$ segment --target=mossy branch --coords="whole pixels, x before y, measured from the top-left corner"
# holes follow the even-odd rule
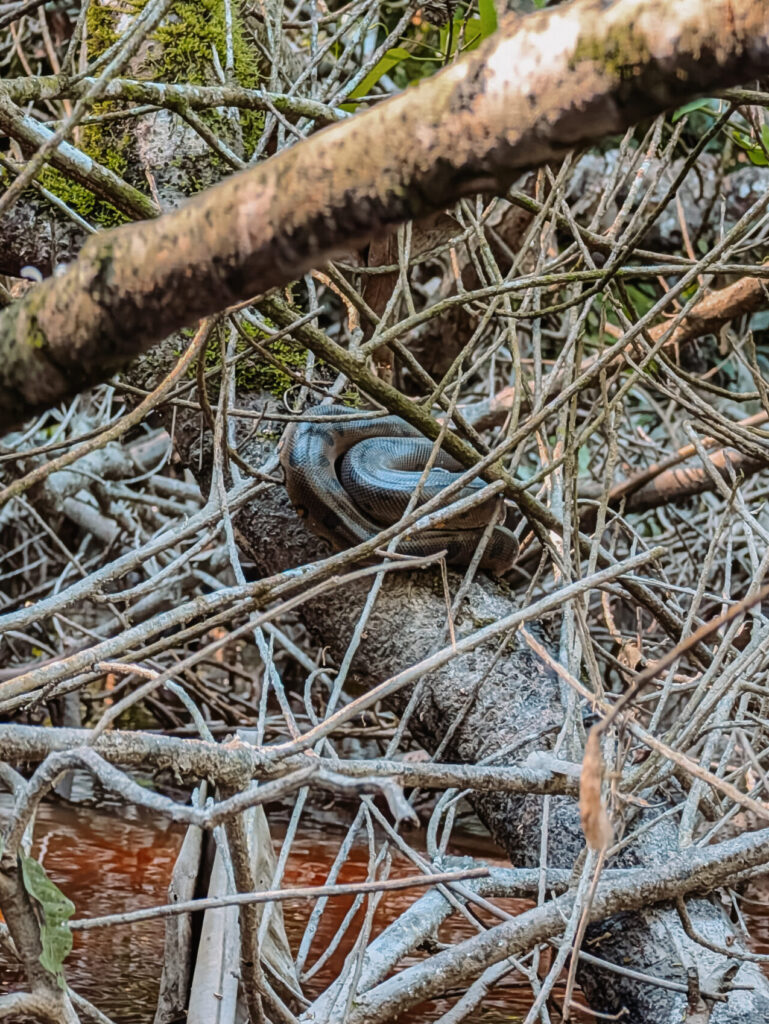
[[[556,157],[575,144],[592,140],[701,93],[766,74],[769,69],[769,8],[752,0],[636,0],[576,0],[571,4],[521,18],[507,17],[499,33],[474,52],[421,85],[366,112],[332,126],[250,170],[237,174],[168,215],[91,238],[66,275],[45,282],[0,317],[0,428],[8,425],[98,380],[173,331],[215,311],[285,283],[349,245],[364,241],[383,228],[430,212],[479,189],[505,191],[519,170]],[[630,25],[638,54],[624,46],[621,64],[603,59],[603,53],[615,54]]]
[[[157,216],[160,211],[154,202],[107,167],[69,143],[63,142],[50,154],[50,161],[53,167],[113,206],[131,219],[140,220]],[[23,148],[34,151],[47,142],[54,133],[18,108],[9,98],[4,89],[0,88],[0,129],[6,135],[18,141]]]
[[[181,104],[193,110],[204,110],[222,107],[266,112],[272,107],[287,115],[313,119],[322,125],[348,119],[351,115],[345,111],[308,98],[237,86],[220,86],[144,81],[128,78],[118,78],[110,82],[102,94],[102,99],[154,105],[174,110]],[[94,79],[86,77],[74,81],[63,75],[41,76],[9,79],[0,84],[0,90],[16,103],[24,103],[65,98],[79,98],[87,92]]]

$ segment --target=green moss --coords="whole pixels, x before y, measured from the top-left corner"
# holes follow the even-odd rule
[[[632,23],[627,26],[616,26],[613,32],[606,37],[597,32],[593,37],[588,33],[585,38],[579,40],[570,62],[571,67],[575,68],[583,61],[595,62],[605,69],[609,75],[622,79],[634,77],[635,69],[643,66],[648,62],[649,52],[643,32],[635,32]]]
[[[162,62],[157,66],[165,81],[195,84],[211,84],[212,48],[216,48],[223,64],[226,50],[226,31],[224,6],[221,0],[177,0],[171,15],[154,33],[154,37],[162,46]],[[255,87],[259,80],[258,67],[247,46],[239,19],[233,14],[233,51],[236,79],[242,86]]]
[[[268,334],[243,318],[238,325],[241,335],[236,348],[237,353],[248,353],[251,358],[243,358],[236,364],[235,377],[237,386],[246,391],[266,391],[277,396],[283,395],[285,391],[296,384],[296,380],[282,366],[295,373],[303,374],[306,366],[307,351],[289,339],[283,338],[270,342]],[[211,367],[220,365],[220,347],[213,338],[206,351],[206,367]],[[275,361],[260,357],[245,338],[253,338]]]
[[[171,15],[156,31],[153,37],[162,46],[162,57],[156,64],[158,74],[162,81],[203,85],[212,83],[212,51],[214,47],[223,65],[227,47],[227,35],[223,0],[177,0]],[[247,88],[256,88],[260,80],[259,67],[255,48],[248,42],[237,10],[233,10],[232,23],[232,37],[234,76],[238,85]],[[263,124],[263,112],[241,111],[239,120],[246,152],[250,152],[258,140]],[[200,116],[225,140],[232,132],[232,125],[221,112],[205,111]]]
[[[216,83],[211,56],[213,46],[224,63],[226,50],[226,26],[223,0],[177,0],[164,22],[150,38],[143,57],[145,78],[173,83],[206,84]],[[80,148],[144,193],[149,194],[144,169],[134,157],[132,123],[128,119],[82,127],[79,142]],[[87,219],[104,227],[110,227],[126,221],[126,216],[86,188],[50,167],[40,176],[42,184]],[[121,0],[120,6],[107,6],[104,0],[95,0],[89,7],[86,19],[89,57],[98,57],[117,41],[116,28],[122,13],[139,14],[147,0]],[[209,152],[204,156],[180,156],[174,165],[179,171],[178,179],[188,195],[205,189],[233,170],[216,155]],[[238,11],[233,10],[232,38],[235,80],[242,87],[255,88],[260,80],[257,52],[246,36]],[[244,151],[250,153],[258,141],[265,115],[256,111],[242,111],[238,120]],[[219,111],[203,111],[200,115],[217,135],[237,149],[241,144],[231,120]],[[103,102],[94,105],[93,112],[98,114],[124,108],[124,103]]]
[[[361,408],[363,403],[360,391],[354,388],[349,388],[339,394],[339,401],[343,404],[355,408]]]
[[[86,20],[88,55],[91,60],[99,56],[117,41],[118,36],[115,30],[115,24],[118,16],[116,10],[107,5],[103,6],[96,0],[88,6]],[[126,2],[127,11],[136,6]]]
[[[266,361],[262,362],[252,361],[244,368],[249,371],[253,382],[252,386],[258,387],[275,395],[281,395],[289,388],[295,385],[296,381],[278,367]],[[307,352],[292,342],[284,339],[273,342],[264,342],[264,347],[276,360],[280,364],[287,367],[297,373],[303,374],[306,368]]]
[[[235,373],[236,387],[247,392],[265,391],[279,397],[298,383],[291,373],[303,375],[306,367],[307,350],[286,337],[270,342],[268,334],[242,318],[238,324],[240,335],[236,347],[236,354],[241,357],[236,364]],[[209,400],[213,406],[218,402],[219,377],[218,370],[221,364],[221,343],[217,334],[213,334],[206,347],[204,357],[207,376],[206,384]],[[360,400],[358,393],[352,390],[339,397],[347,404],[357,405]],[[249,342],[247,338],[252,338],[271,356],[273,361],[260,355]],[[186,372],[189,379],[196,379],[197,367],[193,366]]]
[[[110,227],[125,222],[128,218],[108,202],[96,196],[91,190],[49,165],[41,171],[39,178],[40,184],[66,203],[74,210],[88,220],[104,227]],[[124,176],[129,163],[128,156],[130,137],[125,129],[112,124],[104,126],[87,126],[80,129],[79,147],[102,165],[108,167],[120,176]],[[117,40],[114,29],[115,11],[94,3],[89,6],[87,17],[87,34],[90,57],[97,57]],[[93,112],[97,114],[116,108],[114,104],[101,103],[94,105]],[[146,181],[141,183],[146,191]]]
[[[86,187],[71,180],[52,167],[46,167],[40,178],[42,184],[87,219],[104,227],[110,227],[126,222],[128,218],[108,202],[96,196]],[[129,165],[130,136],[128,130],[118,122],[82,127],[78,146],[96,161],[123,177]],[[91,58],[98,57],[116,41],[115,23],[118,16],[115,10],[95,2],[89,6],[86,18],[88,51]],[[116,109],[116,104],[100,103],[93,106],[93,113],[98,114]],[[146,180],[130,182],[146,193]],[[125,11],[140,8],[125,1]]]
[[[64,175],[50,165],[46,165],[41,171],[38,178],[41,185],[66,203],[83,217],[90,219],[97,199],[92,192],[83,186]]]
[[[126,222],[128,218],[123,213],[106,201],[98,197],[87,188],[49,165],[45,165],[38,178],[41,185],[55,195],[87,220],[105,227],[112,227]],[[99,159],[95,153],[88,151],[95,159]]]

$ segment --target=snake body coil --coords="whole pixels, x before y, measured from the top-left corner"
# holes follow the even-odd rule
[[[416,488],[434,445],[397,415],[376,419],[364,418],[334,422],[334,418],[350,415],[351,409],[339,406],[313,407],[311,415],[325,418],[320,422],[299,422],[286,429],[281,446],[281,457],[290,501],[312,531],[327,539],[336,549],[361,543],[400,519]],[[495,497],[458,516],[447,519],[443,528],[407,535],[398,544],[399,552],[422,556],[445,550],[448,564],[464,566],[470,563],[486,525],[499,515],[500,502]],[[493,575],[503,575],[513,566],[518,548],[514,535],[502,525],[495,525],[480,564]],[[456,479],[462,466],[441,451],[422,489],[421,500],[427,501]],[[457,497],[464,497],[485,486],[478,479],[464,488]]]

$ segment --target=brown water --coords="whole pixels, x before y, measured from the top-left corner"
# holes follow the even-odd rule
[[[166,901],[166,889],[183,832],[160,821],[128,820],[102,812],[44,805],[38,813],[37,834],[44,838],[34,851],[52,878],[76,905],[76,917],[89,917],[151,906]],[[159,920],[75,933],[73,950],[65,963],[67,979],[73,987],[111,1017],[116,1024],[151,1024],[157,995],[164,940],[164,923]],[[294,843],[286,875],[285,886],[322,885],[344,834],[343,828],[308,826]],[[524,1017],[531,999],[529,986],[512,975],[508,981],[496,987],[477,1014],[467,1018],[469,1024],[508,1024]],[[307,962],[309,967],[328,945],[352,902],[352,897],[333,899],[322,919]],[[363,918],[362,909],[347,932],[349,938],[304,989],[308,999],[320,993],[337,973]],[[414,890],[383,895],[375,916],[374,935],[378,933],[420,894]],[[743,906],[758,951],[769,952],[769,920],[761,911],[761,893],[753,892],[758,903]],[[297,950],[311,907],[303,902],[282,904],[291,948]],[[356,845],[338,880],[342,882],[365,880],[369,854],[367,847]],[[438,938],[452,943],[474,934],[472,924],[455,915],[444,924]],[[409,1024],[426,1024],[448,1009],[452,1001],[441,1000],[408,1014]],[[0,993],[23,987],[23,977],[0,958]],[[506,863],[482,840],[472,839],[473,852],[487,860]],[[391,877],[414,873],[414,867],[403,858],[395,858]],[[530,905],[521,901],[497,900],[497,905],[514,914]],[[591,1013],[576,1016],[577,1023],[595,1020]]]
[[[183,833],[158,821],[143,823],[89,810],[43,805],[38,811],[36,833],[43,838],[33,851],[53,880],[76,905],[75,917],[95,916],[164,903],[168,881]],[[65,963],[66,978],[73,988],[114,1019],[117,1024],[143,1024],[153,1019],[153,1002],[159,985],[159,966],[163,953],[164,930],[162,924],[154,921],[89,932],[74,932],[73,950]],[[23,987],[23,976],[0,959],[0,992]]]

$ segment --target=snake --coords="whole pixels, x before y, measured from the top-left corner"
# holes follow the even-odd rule
[[[388,526],[398,522],[414,494],[434,446],[417,429],[398,416],[349,418],[355,411],[337,404],[312,407],[313,420],[296,420],[288,426],[281,441],[280,457],[290,502],[312,532],[327,540],[337,550],[367,541]],[[447,565],[468,566],[487,525],[495,521],[479,567],[500,578],[512,568],[519,549],[514,535],[500,520],[501,500],[495,496],[463,513],[449,517],[437,528],[404,535],[396,549],[405,555],[424,556],[444,552]],[[420,504],[439,494],[460,475],[464,467],[440,449],[434,464],[423,483],[419,500]],[[473,495],[486,484],[476,479],[461,489],[453,500]]]

